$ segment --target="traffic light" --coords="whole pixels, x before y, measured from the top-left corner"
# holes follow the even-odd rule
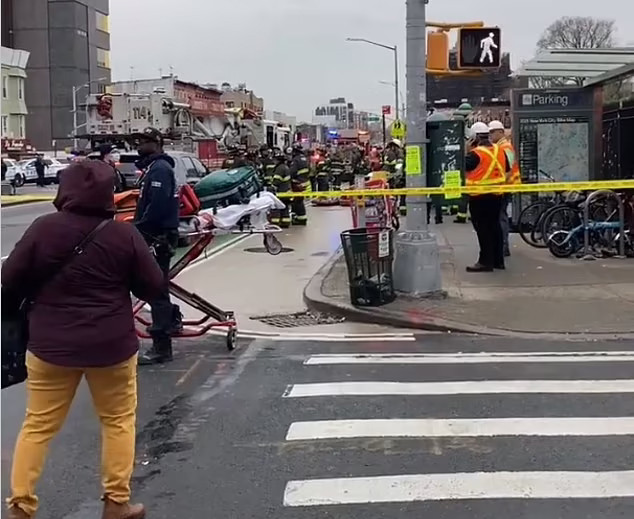
[[[501,64],[501,32],[500,28],[494,27],[484,27],[480,28],[463,28],[459,29],[458,42],[458,68],[463,69],[490,69],[499,68]]]
[[[430,70],[441,71],[446,71],[449,67],[449,40],[447,32],[441,30],[427,33],[427,59],[426,68]]]

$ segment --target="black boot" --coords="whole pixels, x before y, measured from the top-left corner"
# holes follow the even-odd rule
[[[153,339],[153,345],[145,351],[140,353],[138,357],[138,365],[149,365],[160,364],[173,361],[172,344],[171,338],[169,338]]]

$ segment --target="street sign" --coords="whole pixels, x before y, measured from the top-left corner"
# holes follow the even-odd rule
[[[391,130],[391,134],[392,138],[397,139],[404,139],[406,134],[406,125],[403,121],[397,120],[392,124]]]
[[[391,105],[383,105],[382,110],[382,114],[385,115],[390,115],[391,113]]]
[[[486,27],[482,28],[463,28],[459,30],[458,41],[458,68],[463,69],[490,69],[499,68],[501,64],[501,32],[500,28],[494,27]]]

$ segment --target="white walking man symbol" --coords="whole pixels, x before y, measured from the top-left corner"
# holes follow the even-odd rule
[[[486,57],[488,57],[489,62],[492,64],[494,63],[492,49],[497,49],[498,47],[494,40],[494,33],[490,32],[488,37],[482,39],[480,43],[480,47],[482,51],[480,58],[480,63],[484,63]]]

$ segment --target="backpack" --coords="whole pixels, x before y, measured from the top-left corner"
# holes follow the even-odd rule
[[[203,209],[207,209],[225,207],[232,205],[248,203],[252,196],[259,193],[262,189],[262,183],[256,169],[250,166],[243,166],[237,168],[215,171],[202,178],[194,187],[194,191],[200,202]]]

